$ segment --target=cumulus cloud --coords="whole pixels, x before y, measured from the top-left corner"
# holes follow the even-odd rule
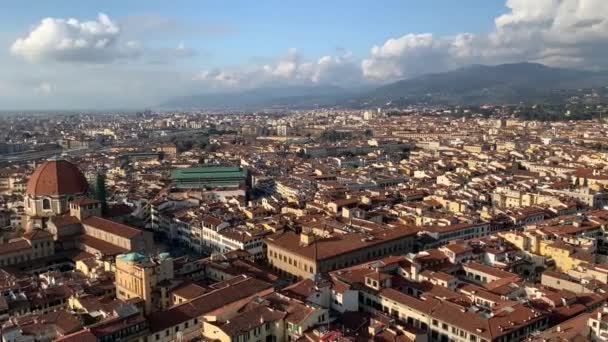
[[[351,53],[347,51],[342,56],[322,56],[313,67],[313,71],[311,80],[316,83],[329,83],[348,84],[352,85],[361,82],[362,78],[361,70],[355,62]]]
[[[402,78],[414,73],[425,72],[427,68],[445,63],[450,60],[449,51],[450,40],[438,38],[430,33],[423,34],[408,34],[398,38],[392,38],[388,40],[381,46],[374,46],[371,51],[371,57],[362,61],[362,67],[365,77],[373,79]]]
[[[244,68],[231,68],[206,70],[197,74],[194,79],[198,81],[204,81],[217,88],[249,88],[267,84],[333,84],[337,85],[361,81],[361,70],[354,61],[351,54],[347,52],[340,56],[324,56],[315,61],[306,60],[297,50],[292,48],[287,51],[284,55],[271,62]]]
[[[69,62],[105,62],[121,58],[134,56],[140,53],[140,46],[137,42],[131,41],[123,43],[120,38],[121,32],[120,27],[105,14],[99,14],[96,21],[80,21],[76,19],[45,18],[24,37],[16,40],[10,48],[11,53],[32,62],[46,61]]]
[[[425,73],[442,71],[473,63],[494,64],[508,62],[531,61],[557,66],[584,68],[608,68],[608,61],[604,57],[608,49],[608,0],[507,0],[506,6],[511,10],[495,19],[495,26],[491,33],[485,34],[464,33],[450,36],[438,36],[428,33],[416,34],[412,33],[389,39],[381,45],[372,47],[369,57],[361,62],[362,72],[367,79],[378,80],[389,80],[410,77]]]
[[[203,27],[160,16],[129,17],[114,19],[102,14],[91,20],[52,18],[43,19],[17,40],[2,35],[14,58],[0,59],[0,95],[5,99],[18,99],[17,106],[31,106],[31,94],[53,94],[53,96],[36,96],[38,107],[46,106],[99,107],[108,106],[106,98],[113,98],[124,104],[143,105],[156,102],[159,98],[197,92],[202,88],[246,88],[300,84],[330,84],[346,86],[359,85],[365,82],[384,82],[411,77],[425,73],[444,71],[472,64],[496,64],[509,62],[530,61],[556,66],[580,68],[608,68],[608,0],[506,0],[506,12],[495,18],[493,27],[486,33],[462,33],[450,35],[438,35],[430,33],[406,33],[377,43],[363,59],[353,56],[343,47],[325,56],[306,57],[293,48],[271,60],[257,60],[246,65],[205,70],[193,76],[192,63],[178,67],[165,67],[150,64],[168,64],[194,56],[196,62],[206,53],[202,50],[195,50],[188,45],[196,36],[234,32],[219,25]],[[132,63],[110,63],[119,59],[139,57]],[[173,41],[170,46],[158,46],[159,42]],[[50,69],[46,62],[59,62]]]

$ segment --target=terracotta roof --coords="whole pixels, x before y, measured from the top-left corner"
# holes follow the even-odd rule
[[[436,272],[429,270],[425,270],[420,273],[420,274],[430,279],[430,278],[434,278],[440,280],[448,282],[454,279],[455,279],[455,277],[447,273],[439,271],[440,272]]]
[[[0,244],[0,255],[9,254],[17,252],[23,250],[31,248],[30,244],[27,240],[23,239],[18,239],[8,242],[9,243]]]
[[[53,196],[60,195],[81,194],[86,192],[88,188],[88,184],[85,178],[78,168],[73,164],[65,160],[49,160],[40,165],[29,178],[26,189],[26,194],[34,196]]]
[[[255,328],[263,325],[268,322],[274,322],[285,317],[285,313],[277,310],[273,310],[264,306],[259,306],[251,310],[242,313],[232,318],[220,327],[228,336],[236,336],[249,331]]]
[[[151,332],[157,332],[210,312],[259,293],[273,289],[272,285],[254,278],[247,278],[236,283],[207,293],[193,300],[173,307],[167,310],[152,313],[149,317]]]
[[[79,219],[77,217],[68,215],[64,215],[60,216],[55,216],[50,218],[50,220],[53,224],[55,227],[60,228],[62,227],[80,223]]]
[[[55,329],[59,333],[63,335],[71,333],[76,331],[80,329],[82,325],[79,319],[75,316],[69,313],[64,310],[60,310],[37,316],[35,315],[27,317],[30,321],[29,323],[36,323],[48,325],[53,325]],[[27,323],[23,323],[19,325],[24,327]]]
[[[373,336],[373,341],[376,342],[410,342],[414,341],[404,334],[398,331],[390,329],[387,329]]]
[[[113,256],[121,254],[128,252],[128,250],[117,246],[99,239],[86,235],[82,235],[78,237],[77,236],[76,240],[86,246],[90,248],[100,252],[103,256]]]
[[[263,298],[269,303],[270,308],[286,313],[285,320],[298,325],[303,325],[302,322],[309,318],[312,313],[317,310],[324,310],[306,304],[303,302],[277,293],[273,293]]]
[[[306,299],[312,294],[316,292],[315,283],[312,279],[304,279],[281,290],[288,295],[293,297],[297,297],[302,299]]]
[[[465,270],[468,268],[475,271],[493,276],[501,279],[506,278],[514,278],[518,276],[512,273],[500,270],[500,269],[475,262],[470,262],[462,265]]]
[[[531,341],[541,342],[542,341],[577,341],[576,337],[581,338],[581,341],[587,341],[587,333],[588,331],[587,322],[591,314],[589,313],[584,313],[573,318],[558,325],[548,329],[542,332],[538,335],[532,337]]]
[[[366,236],[354,233],[342,235],[337,235],[327,238],[319,238],[308,245],[302,245],[300,242],[300,236],[292,232],[286,232],[271,236],[266,239],[267,244],[273,245],[311,260],[322,260],[334,257],[338,255],[349,253],[353,251],[385,243],[407,237],[408,236],[416,236],[417,230],[403,227],[377,231],[367,235],[373,238],[366,239]]]
[[[130,239],[135,237],[141,234],[142,232],[135,228],[96,216],[91,216],[82,221],[83,224],[105,231],[111,234]]]
[[[453,325],[476,335],[493,340],[497,338],[508,334],[545,317],[543,313],[524,306],[521,304],[515,304],[494,312],[492,317],[483,317],[479,313],[473,312],[464,307],[448,301],[443,301],[423,295],[424,300],[410,296],[393,289],[381,289],[380,295],[389,299],[407,306],[416,311],[429,315],[442,321]]]
[[[458,244],[454,243],[450,243],[452,244],[444,245],[442,248],[448,249],[457,255],[462,254],[469,252],[473,250],[473,248],[468,245]]]
[[[207,289],[200,285],[193,282],[186,282],[178,287],[172,291],[173,294],[186,299],[186,300],[190,300],[200,296],[206,293]]]
[[[81,330],[77,332],[63,337],[60,337],[54,341],[63,342],[97,342],[97,338],[94,334],[87,330]]]
[[[209,226],[214,227],[215,227],[219,226],[222,222],[222,220],[216,217],[210,215],[206,215],[202,217],[201,221]]]
[[[142,314],[138,313],[129,316],[123,317],[118,317],[103,321],[87,327],[97,338],[98,341],[108,340],[109,339],[104,339],[101,337],[113,337],[111,335],[118,331],[126,329],[129,327],[135,327],[142,324],[146,324],[146,320]]]
[[[53,235],[46,231],[38,229],[36,229],[23,235],[24,238],[31,241],[38,240],[51,239]]]

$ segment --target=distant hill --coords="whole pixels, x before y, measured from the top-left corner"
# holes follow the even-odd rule
[[[492,66],[474,65],[452,71],[430,74],[399,81],[373,89],[346,89],[330,85],[267,87],[231,93],[219,93],[178,97],[163,103],[160,107],[175,109],[241,109],[245,110],[279,108],[310,108],[336,106],[359,108],[369,107],[400,106],[412,104],[447,104],[451,105],[510,104],[525,102],[541,103],[546,102],[554,103],[565,100],[564,95],[556,94],[555,90],[601,87],[608,86],[608,72],[596,72],[556,68],[534,63],[516,63]]]
[[[339,101],[345,101],[355,93],[351,90],[347,90],[339,87],[327,85],[321,85],[317,86],[302,86],[268,87],[228,93],[215,93],[177,97],[163,103],[161,107],[165,108],[182,109],[204,108],[209,109],[257,109],[261,108],[286,107],[302,108],[315,107],[330,106],[335,104]]]
[[[351,98],[345,103],[356,106],[380,106],[390,104],[399,105],[421,103],[470,104],[493,103],[503,104],[523,102],[541,102],[549,98],[553,90],[608,86],[608,73],[555,68],[535,63],[517,63],[493,66],[475,65],[448,72],[429,74],[414,78],[400,81],[380,87],[362,95]]]

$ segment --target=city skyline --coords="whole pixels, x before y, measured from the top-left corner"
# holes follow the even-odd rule
[[[566,68],[606,70],[602,46],[608,39],[608,3],[599,0],[505,1],[476,1],[464,5],[446,1],[414,2],[387,2],[380,6],[367,2],[314,2],[292,6],[279,2],[246,3],[180,2],[179,7],[173,4],[133,2],[82,3],[73,1],[43,3],[9,2],[1,15],[0,61],[4,67],[0,72],[0,109],[21,109],[138,108],[156,105],[173,96],[240,90],[266,86],[335,85],[343,87],[371,87],[431,72],[440,72],[472,64],[493,64],[528,61]]]
[[[608,60],[608,0],[400,0],[222,1],[200,0],[161,1],[5,0],[0,13],[0,290],[0,342],[509,342],[608,341]]]

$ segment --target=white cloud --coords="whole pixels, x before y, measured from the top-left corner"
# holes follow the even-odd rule
[[[362,82],[362,77],[361,70],[354,61],[351,52],[346,52],[340,56],[324,56],[320,58],[314,66],[311,80],[316,83],[332,84],[332,83],[353,85]]]
[[[99,14],[96,21],[80,21],[76,19],[45,18],[24,37],[16,40],[10,48],[12,54],[22,57],[31,62],[49,61],[66,62],[105,62],[121,58],[134,56],[140,53],[139,44],[133,41],[122,43],[120,39],[121,28],[105,14]]]
[[[434,65],[446,63],[449,58],[449,47],[450,43],[448,39],[443,39],[437,38],[432,34],[427,33],[423,34],[408,34],[401,37],[387,40],[382,46],[374,46],[371,50],[371,57],[362,61],[362,67],[365,77],[373,79],[401,78],[416,73],[421,73],[429,71],[428,68]]]
[[[496,18],[494,30],[487,34],[476,34],[466,33],[450,36],[436,36],[429,33],[409,34],[389,39],[381,45],[372,47],[369,57],[363,60],[361,64],[362,72],[367,79],[378,80],[391,80],[410,77],[425,73],[442,71],[473,63],[496,64],[507,62],[532,61],[556,66],[586,68],[608,68],[608,60],[604,58],[608,49],[608,0],[507,0],[506,5],[511,11]]]
[[[340,56],[324,56],[315,61],[306,61],[297,50],[292,48],[288,50],[286,54],[269,63],[243,68],[233,68],[206,70],[199,73],[194,77],[195,80],[209,83],[214,88],[250,88],[262,85],[273,84],[327,84],[342,85],[351,82],[361,82],[361,71],[353,60],[351,54],[347,52]]]
[[[4,100],[1,105],[7,106],[8,98],[15,107],[62,108],[104,107],[125,105],[142,106],[158,103],[171,96],[195,93],[214,88],[252,88],[258,86],[279,86],[295,84],[330,84],[346,86],[357,86],[364,82],[385,82],[431,72],[438,72],[476,63],[487,64],[526,61],[534,61],[556,66],[583,68],[608,68],[608,0],[506,0],[507,11],[495,19],[493,28],[487,33],[464,33],[449,35],[439,35],[428,33],[409,33],[379,42],[362,61],[345,50],[313,58],[303,56],[299,51],[292,49],[271,60],[252,62],[247,65],[205,70],[195,75],[192,66],[206,54],[199,45],[195,51],[189,44],[204,35],[228,34],[236,30],[222,25],[195,25],[160,16],[112,18],[102,14],[92,20],[47,18],[35,24],[30,31],[15,40],[13,34],[0,35],[0,40],[9,47],[13,57],[0,55],[0,94]],[[131,63],[111,63],[129,57],[139,57]],[[35,92],[54,96],[32,96]],[[171,64],[179,60],[185,62],[178,66]],[[168,41],[172,42],[167,47],[158,45]],[[50,67],[46,62],[61,62]]]

